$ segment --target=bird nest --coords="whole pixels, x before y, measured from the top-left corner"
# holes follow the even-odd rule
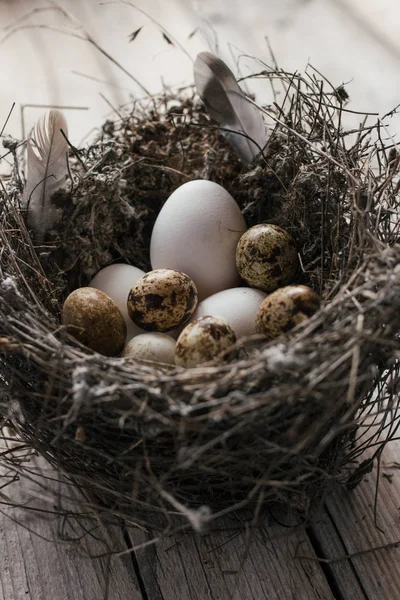
[[[52,199],[64,211],[60,223],[39,242],[29,232],[21,202],[25,180],[16,142],[6,141],[15,161],[12,175],[1,195],[0,360],[3,392],[0,402],[3,429],[12,425],[19,437],[77,484],[89,502],[105,514],[134,518],[136,523],[166,528],[172,519],[182,519],[199,531],[222,515],[247,505],[255,512],[276,503],[294,507],[309,516],[315,503],[336,486],[356,486],[393,434],[396,426],[400,315],[400,275],[398,154],[382,140],[380,124],[347,132],[342,125],[347,95],[311,73],[303,77],[273,70],[257,75],[282,88],[264,114],[274,125],[266,150],[249,166],[244,167],[190,90],[164,94],[137,104],[105,123],[98,138],[88,147],[70,149],[70,183]],[[227,364],[186,369],[162,366],[134,359],[110,358],[82,348],[60,325],[60,307],[70,291],[87,283],[100,268],[120,260],[149,271],[149,242],[153,224],[164,202],[178,186],[196,177],[215,181],[230,191],[241,208],[248,226],[267,221],[284,227],[296,240],[301,261],[300,282],[310,286],[322,296],[322,307],[310,320],[272,342],[255,339],[250,350],[239,349],[237,357]],[[11,451],[3,455],[4,463],[21,473],[30,466]]]

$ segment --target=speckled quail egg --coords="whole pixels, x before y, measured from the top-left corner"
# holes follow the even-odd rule
[[[156,269],[146,274],[138,280],[129,292],[127,304],[129,316],[136,325],[147,331],[168,331],[188,321],[196,308],[198,300],[196,286],[188,276],[182,272],[169,269]]]
[[[251,286],[267,292],[271,292],[280,287],[292,282],[298,267],[298,257],[295,243],[291,235],[279,226],[265,223],[253,226],[241,236],[236,249],[236,262],[241,278]]]
[[[85,346],[106,356],[117,356],[122,350],[126,340],[126,325],[123,315],[115,302],[108,296],[99,290],[89,287],[84,287],[75,290],[65,300],[62,310],[62,323],[67,327],[67,331]]]
[[[128,342],[123,351],[123,356],[163,363],[174,364],[174,357],[176,341],[166,334],[155,332],[150,333],[144,333],[136,336]]]
[[[175,354],[175,364],[179,366],[188,367],[194,367],[213,360],[219,363],[223,362],[227,358],[224,354],[236,341],[235,333],[225,319],[221,317],[209,316],[204,316],[189,324],[181,333],[176,343]]]
[[[303,285],[296,285],[294,286],[287,286],[279,289],[267,296],[260,306],[256,318],[256,331],[263,334],[269,339],[273,339],[288,331],[301,323],[313,315],[320,308],[320,297],[310,288]]]

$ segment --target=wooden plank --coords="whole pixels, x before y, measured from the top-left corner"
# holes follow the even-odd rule
[[[313,529],[324,558],[331,559],[329,567],[343,598],[348,599],[368,598],[368,600],[393,600],[399,597],[400,575],[400,442],[392,442],[386,446],[382,457],[381,474],[379,481],[376,517],[376,524],[374,520],[374,511],[377,474],[376,468],[360,486],[351,492],[342,490],[327,499],[325,517],[317,521]],[[347,554],[350,558],[341,560]]]
[[[183,534],[137,550],[136,554],[143,586],[149,600],[313,600],[317,599],[392,600],[396,598],[400,577],[399,551],[400,539],[399,499],[400,495],[400,443],[387,446],[382,462],[382,478],[379,490],[378,523],[383,532],[374,527],[373,516],[376,473],[372,473],[362,485],[352,492],[341,492],[328,499],[326,511],[312,524],[311,541],[304,530],[271,526],[252,531],[250,547],[245,532],[229,521],[223,523],[220,530],[204,536]],[[4,514],[0,515],[0,600],[102,600],[109,581],[109,600],[140,600],[142,596],[129,555],[108,561],[107,557],[91,560],[88,555],[106,555],[111,551],[124,551],[127,547],[120,530],[96,528],[95,534],[98,539],[88,536],[74,543],[61,541],[56,529],[60,519],[53,513],[56,502],[54,497],[44,498],[43,491],[37,488],[36,506],[51,512],[42,514],[20,508],[3,510],[22,524],[18,525]],[[21,504],[35,496],[35,485],[24,483],[19,490]],[[148,541],[150,537],[139,530],[131,530],[132,546]],[[72,525],[62,531],[77,536],[83,532],[73,520]],[[319,564],[316,555],[335,560]],[[15,486],[12,490],[13,501],[17,500]],[[60,493],[71,496],[69,488]],[[51,541],[41,539],[35,532]]]
[[[326,600],[334,598],[319,562],[302,562],[295,557],[300,547],[303,552],[313,554],[313,550],[305,531],[273,526],[252,531],[250,545],[243,529],[232,528],[232,524],[225,522],[220,530],[206,535],[182,534],[173,538],[167,538],[156,544],[136,550],[136,555],[144,586],[150,600],[318,600]],[[138,546],[151,539],[142,532],[133,531],[131,535],[132,546]]]
[[[76,537],[74,542],[60,539],[60,519],[55,510],[56,497],[48,496],[49,501],[44,497],[43,490],[23,478],[18,484],[6,489],[14,502],[26,503],[29,499],[29,506],[50,512],[39,512],[22,508],[12,508],[0,503],[0,600],[104,600],[143,600],[130,556],[123,558],[110,558],[110,552],[123,551],[127,548],[121,531],[114,527],[97,526],[92,535],[85,535],[85,527],[92,528],[96,525],[93,521],[79,522],[73,517],[64,523],[62,530],[64,536]],[[59,491],[71,497],[70,489],[64,485]],[[91,559],[90,556],[102,556],[101,558]]]
[[[357,573],[349,559],[336,562],[320,562],[329,581],[332,591],[337,599],[356,600],[368,600]],[[319,558],[330,560],[329,557],[340,557],[346,555],[346,549],[338,532],[335,524],[326,507],[321,514],[317,516],[309,530],[309,534],[313,544],[314,551]],[[308,560],[301,551],[300,555],[303,560]],[[315,557],[310,557],[311,562],[315,561]]]

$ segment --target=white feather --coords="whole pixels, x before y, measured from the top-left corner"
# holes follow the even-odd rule
[[[222,131],[223,134],[233,146],[243,161],[248,164],[257,156],[266,145],[268,133],[260,110],[253,104],[249,100],[241,90],[232,72],[224,62],[209,52],[201,52],[197,57],[194,63],[194,77],[196,88],[212,119],[216,121],[220,127],[231,131]]]
[[[67,137],[68,133],[67,123],[62,113],[57,110],[49,110],[35,124],[30,138],[27,142],[27,178],[24,196],[24,203],[27,210],[27,222],[29,227],[33,229],[38,239],[42,239],[45,233],[54,226],[61,216],[61,210],[54,205],[51,200],[54,193],[65,185],[68,172],[67,161],[68,144],[61,132],[61,128]]]

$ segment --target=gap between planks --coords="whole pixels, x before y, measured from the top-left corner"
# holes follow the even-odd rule
[[[156,545],[140,548],[152,535],[139,530],[130,530],[129,535],[118,528],[97,527],[96,538],[88,536],[72,544],[60,540],[58,517],[52,512],[59,489],[55,489],[50,512],[41,514],[21,509],[7,509],[2,503],[0,517],[0,600],[103,600],[108,587],[108,600],[326,600],[397,600],[400,583],[400,551],[396,544],[400,539],[400,444],[393,442],[387,446],[382,458],[377,514],[378,529],[374,526],[375,471],[353,492],[340,491],[327,499],[326,508],[314,521],[309,530],[287,528],[276,525],[260,528],[253,532],[250,546],[245,531],[227,519],[218,531],[208,535],[182,534],[173,538],[166,538]],[[34,484],[22,480],[18,485],[21,503],[35,495]],[[121,558],[107,558],[108,551],[125,551],[128,545],[140,549]],[[44,509],[43,492],[37,492],[37,506]],[[53,541],[49,542],[37,536],[35,532]],[[104,557],[91,560],[87,554]],[[19,521],[22,526],[7,517],[4,513]],[[14,502],[17,483],[12,491]],[[71,496],[69,486],[64,496]],[[319,557],[328,562],[318,562]]]
[[[220,529],[207,535],[183,534],[170,538],[164,538],[159,543],[139,548],[152,537],[144,532],[135,530],[130,531],[132,546],[137,547],[136,556],[149,600],[326,600],[335,598],[304,529],[285,528],[277,525],[258,528],[251,533],[250,545],[243,527],[225,520]],[[314,561],[300,561],[295,557],[299,550],[315,557]]]
[[[234,534],[229,529],[229,523],[218,532],[207,536],[182,535],[173,539],[166,539],[154,546],[148,546],[136,551],[137,560],[149,600],[301,600],[333,598],[340,600],[398,600],[400,584],[400,441],[386,445],[382,458],[376,519],[379,527],[374,524],[374,508],[377,472],[376,468],[354,491],[340,490],[327,499],[325,508],[314,520],[308,530],[289,530],[276,526],[259,529],[254,535],[245,562],[241,562],[246,553],[246,537],[244,532],[238,531]],[[130,531],[133,548],[146,542],[152,537],[142,532]]]
[[[61,477],[42,459],[38,459],[38,465],[30,464],[31,479],[24,478],[3,490],[18,507],[10,506],[4,493],[0,498],[0,600],[105,600],[144,600],[129,555],[115,559],[111,553],[126,550],[126,544],[120,528],[115,526],[106,526],[93,518],[78,520],[67,512],[77,507],[77,493],[71,484],[65,481],[56,481]],[[40,483],[41,474],[53,478],[45,481],[51,489],[45,490]],[[61,517],[59,507],[61,502],[63,507]],[[5,473],[0,471],[0,478]]]
[[[393,441],[386,446],[381,459],[379,486],[376,487],[378,473],[376,468],[368,475],[361,485],[351,492],[342,490],[329,497],[326,502],[326,509],[322,517],[317,519],[313,525],[313,532],[318,542],[323,559],[335,559],[328,563],[332,576],[339,586],[344,600],[398,600],[400,585],[400,441]],[[376,519],[375,524],[375,495],[377,488]],[[357,582],[362,591],[355,588]],[[345,555],[350,557],[340,561]],[[363,458],[369,457],[367,451]]]

